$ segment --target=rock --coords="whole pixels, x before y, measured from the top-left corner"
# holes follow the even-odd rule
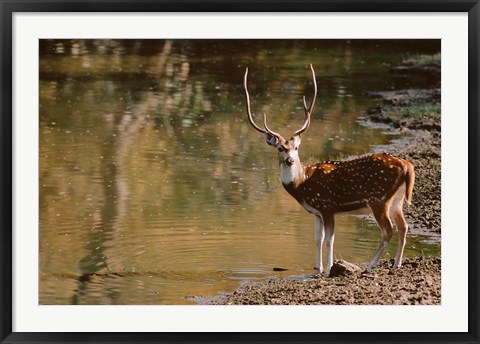
[[[353,274],[362,271],[362,269],[358,266],[352,263],[343,260],[339,260],[335,262],[334,263],[330,271],[330,273],[329,277],[345,276]]]

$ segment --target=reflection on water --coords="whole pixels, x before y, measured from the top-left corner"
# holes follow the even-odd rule
[[[367,129],[357,124],[356,119],[373,102],[364,95],[370,90],[419,86],[427,80],[388,75],[388,66],[415,52],[429,52],[440,48],[431,42],[408,42],[284,41],[239,41],[43,40],[40,47],[40,304],[184,304],[188,295],[207,296],[233,290],[241,280],[263,278],[274,273],[273,267],[287,268],[289,273],[310,272],[314,263],[313,220],[283,189],[279,181],[276,155],[246,120],[242,81],[245,66],[250,66],[249,85],[253,114],[268,113],[272,129],[289,135],[303,123],[301,96],[311,94],[309,63],[315,66],[319,91],[310,129],[304,136],[300,154],[304,161],[328,159],[369,152],[371,146],[388,142],[381,130]],[[356,217],[340,217],[337,221],[335,251],[336,257],[358,262],[369,261],[379,238],[379,229]],[[424,242],[424,238],[409,236],[405,256],[439,254],[439,245]],[[394,239],[387,254],[394,256],[397,243]]]

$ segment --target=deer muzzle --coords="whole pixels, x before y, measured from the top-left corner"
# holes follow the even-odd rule
[[[291,157],[287,157],[284,162],[287,166],[290,166],[294,164],[294,159]]]

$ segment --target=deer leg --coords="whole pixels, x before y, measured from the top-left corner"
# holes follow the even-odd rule
[[[371,206],[372,211],[375,218],[379,226],[382,233],[382,242],[380,243],[372,260],[367,267],[367,271],[371,272],[374,267],[378,264],[378,261],[393,235],[393,227],[390,219],[388,215],[389,205],[385,204],[380,206]]]
[[[327,253],[327,257],[326,276],[329,276],[331,268],[333,264],[333,255],[334,233],[334,217],[333,215],[323,216],[323,221],[325,232],[326,239]]]
[[[392,269],[396,269],[401,267],[403,253],[406,241],[406,237],[408,230],[408,224],[407,224],[403,214],[403,206],[405,195],[405,186],[403,186],[398,189],[393,198],[391,205],[390,211],[390,215],[398,231],[399,239],[398,247],[394,265]]]
[[[322,251],[323,242],[325,237],[325,229],[323,223],[323,219],[319,216],[315,216],[315,240],[317,252],[317,258],[315,268],[321,273],[323,272]]]
[[[392,210],[391,213],[392,218],[398,230],[399,240],[397,252],[393,269],[401,268],[403,253],[406,241],[406,237],[408,230],[408,224],[407,224],[403,214],[402,208]]]

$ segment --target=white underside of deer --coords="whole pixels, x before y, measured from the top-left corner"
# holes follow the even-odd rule
[[[405,198],[409,204],[412,197],[415,175],[413,165],[407,161],[388,154],[377,154],[344,161],[328,161],[306,166],[302,165],[298,155],[298,149],[301,143],[300,135],[308,128],[317,90],[313,67],[310,65],[315,89],[314,98],[308,108],[303,97],[305,116],[304,125],[287,141],[279,134],[270,130],[266,123],[266,115],[264,115],[264,128],[258,127],[252,119],[247,83],[248,68],[245,74],[244,81],[248,119],[254,128],[265,135],[267,144],[277,149],[280,168],[280,179],[287,192],[296,199],[304,209],[315,216],[315,240],[317,251],[316,268],[323,273],[322,250],[323,242],[326,241],[327,255],[326,275],[329,276],[333,261],[334,227],[335,215],[342,214],[372,213],[380,227],[382,239],[367,268],[370,272],[377,264],[385,248],[393,235],[394,224],[398,231],[399,241],[393,269],[400,268],[408,229],[403,213],[403,205]]]

